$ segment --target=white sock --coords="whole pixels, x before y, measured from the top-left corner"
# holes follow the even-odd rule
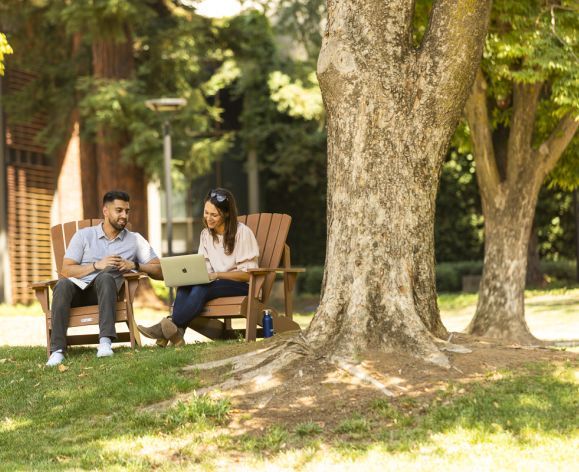
[[[62,363],[64,359],[64,355],[62,350],[60,348],[59,350],[52,352],[46,364],[46,366],[52,367],[58,365]]]
[[[99,343],[102,344],[106,344],[110,345],[112,344],[112,340],[108,337],[100,337],[99,339]]]

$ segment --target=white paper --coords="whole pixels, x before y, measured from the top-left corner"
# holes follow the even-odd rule
[[[71,281],[81,289],[84,290],[88,285],[89,284],[77,278],[73,277],[72,277],[67,278]]]

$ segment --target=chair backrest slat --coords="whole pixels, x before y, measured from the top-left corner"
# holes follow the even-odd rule
[[[72,221],[63,224],[63,228],[65,241],[65,249],[67,248],[73,236],[76,232],[78,228],[77,223],[77,221]]]
[[[272,214],[268,213],[263,213],[258,215],[259,219],[255,234],[260,249],[259,266],[263,267],[262,261],[265,250],[267,246],[267,237],[269,233],[269,229],[271,222]]]
[[[261,266],[268,268],[273,268],[272,259],[273,253],[275,248],[275,244],[277,241],[281,223],[282,214],[273,214],[271,220],[267,237],[267,243],[263,250],[263,254],[261,258]]]
[[[291,217],[288,215],[280,215],[279,227],[275,241],[273,245],[273,250],[270,258],[269,267],[280,267],[281,261],[291,222]]]
[[[242,222],[248,226],[256,236],[256,240],[257,239],[258,229],[260,218],[260,214],[250,214],[252,215],[242,216],[243,220]],[[261,245],[260,246],[260,258],[261,260],[261,255],[263,251],[263,249]],[[260,243],[258,239],[258,241],[258,246]]]
[[[57,272],[60,279],[60,275],[65,249],[63,226],[60,224],[52,227],[51,230],[51,239],[52,243],[53,253],[55,260]]]
[[[76,229],[80,229],[92,226],[92,221],[94,221],[90,219],[86,219],[84,220],[78,221],[78,228]]]

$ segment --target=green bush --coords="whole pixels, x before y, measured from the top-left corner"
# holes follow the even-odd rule
[[[298,291],[301,293],[308,293],[315,294],[320,293],[321,289],[324,270],[324,266],[310,266],[306,268],[306,272],[298,276]]]
[[[436,286],[438,292],[458,292],[462,290],[462,277],[469,275],[482,275],[483,267],[483,261],[463,261],[459,262],[444,262],[436,265]],[[549,282],[560,282],[572,284],[576,282],[576,261],[560,260],[558,261],[541,261],[541,268]],[[307,268],[306,272],[298,277],[298,291],[301,293],[320,293],[324,269],[324,266],[311,266]]]
[[[462,287],[462,277],[468,275],[481,275],[483,266],[482,261],[464,261],[460,262],[439,263],[436,267],[436,284],[438,292],[454,292],[461,291]]]
[[[158,298],[165,302],[168,302],[169,298],[169,288],[165,285],[164,281],[160,280],[149,279],[151,283],[153,290]]]
[[[576,265],[576,261],[566,260],[550,261],[544,260],[540,262],[540,268],[549,282],[564,282],[572,284],[577,282]]]
[[[448,292],[459,291],[461,288],[461,280],[458,272],[456,269],[456,263],[441,263],[436,266],[436,286],[438,292]]]

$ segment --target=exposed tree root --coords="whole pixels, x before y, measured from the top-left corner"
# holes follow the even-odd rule
[[[348,360],[340,358],[334,358],[332,361],[336,366],[344,371],[370,385],[376,388],[380,391],[385,395],[391,397],[395,396],[394,393],[387,389],[385,385],[383,384],[370,374],[367,370],[363,368],[359,365],[354,364]]]
[[[160,411],[177,403],[187,401],[193,396],[208,394],[219,395],[226,392],[230,396],[253,394],[264,394],[255,400],[257,408],[263,408],[274,398],[276,389],[284,383],[289,383],[297,377],[303,375],[301,365],[309,364],[313,361],[321,364],[332,365],[356,379],[376,389],[384,395],[390,397],[397,396],[384,383],[369,370],[346,354],[339,354],[339,350],[330,355],[319,355],[313,349],[303,333],[282,337],[267,347],[229,358],[186,366],[181,370],[188,372],[200,370],[205,371],[231,366],[231,371],[226,373],[226,379],[220,383],[202,388],[190,393],[180,395],[171,400],[147,407],[146,410]],[[441,350],[435,349],[428,355],[424,357],[425,361],[447,369],[451,367],[449,360],[440,350],[454,352],[472,352],[465,347],[452,344],[448,341],[435,339],[434,346],[443,344]]]
[[[334,365],[339,369],[375,388],[387,396],[392,397],[396,395],[391,391],[365,368],[348,358],[335,356],[326,358],[315,354],[302,333],[293,337],[274,344],[267,348],[221,360],[188,366],[182,369],[186,371],[212,369],[228,365],[232,365],[232,374],[228,379],[220,384],[202,389],[196,393],[201,394],[216,390],[225,391],[234,391],[244,387],[244,393],[253,393],[277,387],[276,374],[288,369],[291,364],[309,357],[314,358],[319,362],[327,362]],[[272,399],[271,395],[262,403],[266,404]],[[299,369],[293,377],[302,374]],[[448,363],[446,356],[440,355]]]
[[[453,337],[453,333],[451,333],[446,341],[439,339],[435,339],[435,343],[438,345],[440,350],[449,352],[466,354],[472,352],[472,350],[461,345],[450,343]]]

